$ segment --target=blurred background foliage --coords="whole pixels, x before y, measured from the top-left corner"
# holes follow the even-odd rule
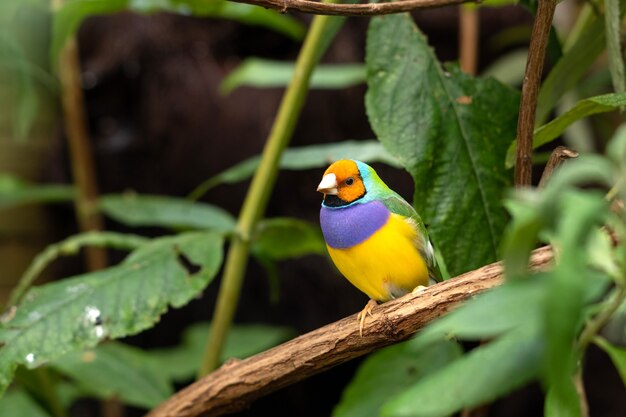
[[[581,183],[624,198],[625,131],[615,134],[626,102],[622,48],[623,1],[562,2],[557,8],[538,105],[534,155],[536,184],[551,149],[563,143],[580,152],[603,152],[614,135],[606,157],[581,158],[544,190],[521,192],[503,202],[512,181],[518,103],[535,3],[487,2],[486,6],[451,7],[380,18],[329,18],[308,62],[311,78],[299,81],[309,93],[300,115],[296,106],[285,111],[294,131],[285,130],[283,143],[292,145],[269,168],[260,155],[267,136],[276,129],[275,117],[285,88],[294,77],[312,18],[221,0],[3,0],[0,7],[0,285],[3,310],[0,326],[0,416],[134,416],[154,407],[194,379],[204,358],[225,255],[241,230],[237,218],[254,172],[281,169],[275,183],[267,181],[268,204],[259,203],[262,219],[251,223],[249,265],[238,301],[234,326],[229,329],[219,361],[246,357],[359,310],[366,299],[330,266],[317,223],[320,198],[314,189],[326,164],[345,156],[373,164],[387,183],[413,203],[424,217],[451,277],[504,257],[511,273],[505,286],[480,297],[436,323],[414,339],[344,365],[257,401],[244,415],[361,416],[450,415],[463,409],[495,416],[581,415],[581,403],[571,380],[582,373],[591,415],[622,416],[626,409],[621,378],[626,376],[624,345],[624,245],[614,246],[598,226],[609,224],[618,238],[624,236],[624,217],[610,211],[602,193],[577,189]],[[72,178],[71,115],[60,106],[69,86],[62,81],[65,47],[77,39],[81,97],[98,195],[94,201],[82,200],[84,191]],[[555,270],[529,277],[524,268],[530,250],[541,242],[556,245],[560,261]],[[111,266],[98,272],[80,261],[86,247],[105,248]],[[481,24],[471,51],[460,50],[459,37],[468,36],[458,18],[468,13]],[[74,218],[88,212],[104,215],[104,230],[84,230]],[[476,69],[445,63],[474,54]]]

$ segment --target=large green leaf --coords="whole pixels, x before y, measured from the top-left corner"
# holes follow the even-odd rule
[[[248,58],[228,75],[222,82],[219,89],[224,93],[228,93],[237,88],[245,86],[265,88],[272,87],[285,87],[291,80],[294,69],[294,63],[256,58]],[[363,64],[321,64],[315,68],[310,81],[310,88],[325,89],[336,89],[345,88],[365,82],[365,68]]]
[[[66,185],[40,185],[30,184],[15,177],[9,174],[0,173],[0,209],[21,205],[35,203],[51,203],[71,201],[75,195],[74,187]]]
[[[15,388],[7,392],[0,402],[0,416],[7,417],[51,417],[37,402],[37,401],[27,394],[24,390]]]
[[[173,348],[155,349],[149,351],[150,357],[158,364],[162,373],[174,381],[183,382],[192,379],[197,373],[198,367],[201,362],[206,343],[206,337],[210,330],[210,323],[196,323],[185,329],[182,343],[178,346]],[[236,325],[229,332],[221,358],[222,362],[232,358],[243,359],[268,349],[294,336],[293,330],[283,327],[264,325]]]
[[[408,14],[378,17],[371,19],[367,44],[368,90],[366,98],[367,110],[371,125],[382,143],[412,175],[415,183],[414,201],[416,208],[430,227],[429,231],[434,242],[442,252],[450,274],[455,275],[496,260],[500,239],[507,217],[501,202],[503,191],[510,183],[510,177],[504,167],[504,158],[507,148],[515,134],[519,96],[516,92],[492,79],[474,79],[452,66],[447,73],[442,69],[423,35],[415,26]]]
[[[284,151],[279,164],[281,169],[294,170],[301,170],[325,167],[339,159],[356,159],[365,162],[381,162],[396,167],[400,167],[396,158],[390,155],[377,140],[365,140],[363,141],[347,141],[336,143],[317,145],[313,145],[295,148],[289,148]],[[236,183],[244,180],[252,176],[258,166],[260,160],[260,156],[254,156],[231,167],[215,176],[208,179],[199,186],[190,194],[190,198],[196,199],[210,189],[222,183]]]
[[[229,232],[233,230],[235,225],[235,220],[232,215],[220,208],[209,204],[196,202],[174,197],[150,195],[126,194],[122,195],[107,195],[100,198],[99,203],[100,210],[108,216],[121,223],[132,226],[157,226],[181,229],[211,229],[224,232]]]
[[[112,13],[127,10],[143,13],[170,12],[201,17],[210,17],[228,19],[251,25],[264,27],[283,34],[297,40],[303,39],[305,32],[305,28],[300,22],[289,16],[283,15],[277,12],[246,4],[236,3],[224,0],[73,0],[65,2],[61,8],[54,13],[51,49],[51,63],[56,63],[60,51],[65,42],[77,29],[83,20],[91,16]]]
[[[612,93],[603,95],[592,97],[579,101],[574,107],[548,123],[538,128],[534,131],[533,148],[537,148],[555,139],[563,133],[570,125],[579,120],[594,114],[602,113],[617,110],[621,107],[626,106],[626,93]],[[516,140],[508,149],[506,157],[506,165],[511,168],[515,161]]]
[[[106,399],[115,396],[127,404],[139,407],[148,408],[154,407],[169,397],[173,392],[173,388],[166,375],[146,351],[120,343],[110,342],[99,346],[91,350],[71,352],[52,362],[51,366],[76,381],[82,390],[98,398]]]
[[[290,218],[273,218],[260,221],[256,229],[252,240],[253,244],[252,250],[258,255],[273,260],[281,260],[298,257],[310,254],[315,254],[324,255],[327,253],[325,243],[319,226],[298,219]]]
[[[343,392],[341,400],[333,411],[333,417],[379,417],[382,405],[389,399],[433,372],[438,370],[461,356],[462,352],[458,344],[452,341],[443,340],[427,349],[420,349],[412,339],[405,342],[386,348],[371,355],[363,362],[354,378]]]
[[[44,362],[53,360],[70,351],[92,347],[105,338],[117,338],[137,333],[154,325],[169,306],[180,307],[199,294],[214,277],[221,264],[223,239],[221,235],[211,232],[197,232],[156,239],[134,251],[118,266],[36,287],[29,291],[17,309],[7,312],[0,323],[0,393],[9,385],[15,369],[20,363],[32,369]]]
[[[420,380],[410,388],[387,403],[383,408],[383,416],[431,417],[448,416],[464,408],[477,406],[509,392],[536,377],[541,367],[543,352],[543,342],[537,327],[532,324],[518,329],[487,344],[479,347],[439,371],[435,372]]]

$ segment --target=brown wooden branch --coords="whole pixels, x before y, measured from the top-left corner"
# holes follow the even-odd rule
[[[565,161],[569,159],[578,157],[579,153],[564,146],[559,146],[553,150],[545,167],[540,180],[538,187],[543,189],[555,170],[562,165]]]
[[[244,360],[231,360],[214,372],[184,389],[149,413],[147,417],[178,417],[217,416],[245,408],[254,400],[286,386],[290,385],[352,359],[406,339],[430,322],[451,310],[470,297],[502,283],[503,268],[501,263],[497,262],[430,287],[420,293],[407,295],[383,304],[373,309],[373,317],[368,317],[362,337],[359,336],[356,314],[298,337],[274,348]],[[552,261],[552,251],[548,246],[535,250],[530,263],[531,268],[544,268]]]
[[[364,16],[381,15],[397,13],[409,11],[421,8],[433,8],[459,4],[474,1],[476,0],[398,0],[393,2],[379,3],[349,4],[339,4],[323,3],[307,0],[229,0],[234,2],[250,4],[273,9],[278,10],[283,13],[290,11],[297,11],[307,13],[322,15],[357,16]]]
[[[543,70],[545,54],[556,4],[556,0],[539,0],[538,10],[534,21],[529,48],[528,57],[523,84],[517,130],[517,139],[515,173],[515,185],[520,186],[527,186],[531,184],[532,176],[532,145],[538,93]]]

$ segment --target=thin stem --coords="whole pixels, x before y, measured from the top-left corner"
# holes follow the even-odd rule
[[[62,90],[62,101],[64,113],[64,118],[73,177],[77,188],[77,193],[75,204],[77,219],[81,232],[103,230],[103,221],[101,215],[95,208],[98,196],[95,171],[91,146],[88,133],[82,88],[80,78],[80,66],[77,41],[72,36],[62,49],[59,59],[59,74]],[[86,248],[86,268],[91,271],[105,268],[108,262],[105,250],[98,248]],[[58,0],[54,2],[55,9],[62,5],[62,0]]]
[[[579,346],[582,353],[584,351],[595,336],[606,324],[624,301],[626,298],[626,287],[619,287],[617,292],[604,310],[603,310],[596,316],[587,323],[579,339]]]
[[[229,0],[234,2],[250,4],[273,9],[278,10],[283,13],[293,10],[306,13],[310,13],[318,15],[353,16],[368,16],[389,14],[405,12],[422,8],[432,8],[471,2],[477,0],[400,0],[392,2],[380,3],[348,4],[332,4],[306,0]]]
[[[290,139],[307,93],[310,76],[321,54],[323,33],[331,20],[328,16],[315,16],[297,60],[293,78],[285,93],[261,157],[260,164],[254,176],[239,217],[237,232],[233,238],[225,264],[223,279],[219,292],[211,330],[198,377],[205,375],[215,369],[219,364],[221,354],[238,302],[249,253],[249,238],[265,210],[278,170],[280,158]]]
[[[556,0],[540,0],[532,31],[527,64],[522,90],[517,130],[517,138],[515,174],[515,186],[527,186],[531,184],[532,174],[532,146],[538,94],[543,68],[546,49],[550,30],[556,4]]]
[[[479,10],[477,7],[461,5],[459,15],[459,57],[461,70],[470,75],[475,75],[477,70],[477,65],[479,29]]]

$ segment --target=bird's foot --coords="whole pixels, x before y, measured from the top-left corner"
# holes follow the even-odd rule
[[[418,294],[423,292],[427,287],[422,285],[419,285],[412,290],[412,294]]]
[[[371,312],[374,307],[378,305],[378,303],[374,300],[372,299],[371,298],[363,309],[358,315],[357,318],[359,326],[359,333],[362,338],[363,333],[363,329],[366,317],[368,315],[373,317],[372,313]]]

